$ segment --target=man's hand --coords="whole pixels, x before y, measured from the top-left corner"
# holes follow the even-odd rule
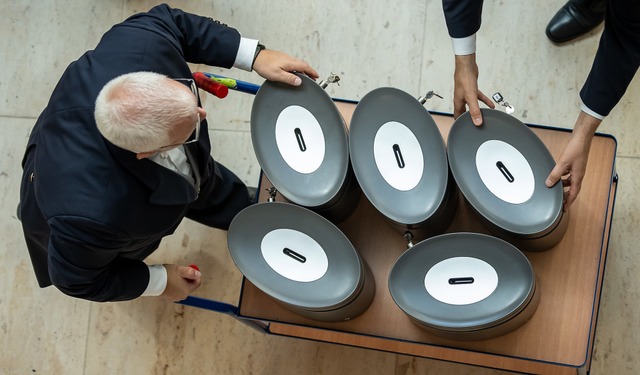
[[[476,126],[482,125],[482,116],[478,102],[481,101],[491,108],[496,108],[492,100],[479,90],[477,84],[478,74],[478,68],[475,58],[475,53],[468,55],[455,55],[455,61],[454,84],[454,118],[457,118],[466,111],[467,105],[473,122]]]
[[[301,79],[290,72],[296,72],[303,73],[315,80],[319,77],[318,73],[307,63],[304,61],[293,57],[281,52],[265,49],[260,52],[253,63],[253,68],[259,75],[268,80],[281,82],[296,86],[301,85]]]
[[[189,266],[181,266],[170,264],[165,264],[164,266],[167,272],[167,284],[165,290],[161,295],[161,297],[173,302],[181,301],[188,297],[191,293],[201,285],[201,272]]]
[[[563,176],[567,176],[562,181],[564,187],[569,189],[565,193],[563,209],[566,212],[580,192],[583,179],[586,173],[589,152],[593,136],[601,121],[581,111],[574,127],[571,138],[565,147],[558,161],[545,182],[547,187],[553,187]]]

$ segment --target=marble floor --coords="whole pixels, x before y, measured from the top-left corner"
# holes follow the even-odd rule
[[[47,102],[50,93],[67,64],[95,45],[104,31],[131,14],[149,9],[156,2],[147,0],[0,0],[0,52],[2,59],[0,74],[0,151],[0,336],[0,374],[382,374],[497,374],[501,371],[387,353],[261,334],[227,316],[147,298],[124,303],[92,303],[66,297],[54,288],[38,289],[15,212],[21,171],[20,162],[30,129]],[[453,58],[439,0],[299,1],[168,0],[170,5],[220,20],[239,29],[244,36],[258,38],[271,49],[281,50],[309,61],[323,77],[336,72],[343,80],[328,89],[331,96],[358,100],[375,88],[391,85],[418,96],[432,89],[445,98],[428,101],[429,110],[452,112]],[[588,72],[598,43],[601,27],[569,45],[555,46],[546,39],[543,28],[565,0],[543,0],[535,2],[486,2],[478,43],[479,85],[488,94],[499,90],[516,109],[515,116],[525,122],[571,128],[578,110],[578,92]],[[640,360],[637,355],[640,344],[640,298],[638,237],[640,194],[640,78],[637,74],[626,94],[599,130],[617,136],[617,171],[620,177],[592,365],[592,374],[639,374]],[[165,239],[153,258],[164,262],[179,261],[199,264],[204,274],[203,286],[195,294],[236,304],[241,276],[227,253],[225,233],[186,220],[175,234]],[[206,97],[206,110],[217,120],[209,122],[214,156],[239,174],[248,183],[255,184],[260,170],[251,145],[249,124],[252,96],[233,92],[223,101]],[[195,65],[194,69],[221,73],[255,83],[263,81],[256,74]]]

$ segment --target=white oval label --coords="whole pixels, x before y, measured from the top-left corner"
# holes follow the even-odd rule
[[[476,155],[476,167],[480,177],[485,186],[498,198],[508,203],[515,204],[520,204],[525,202],[531,198],[534,192],[535,184],[534,174],[530,165],[523,155],[514,147],[507,143],[499,140],[490,140],[483,143],[478,149]]]
[[[328,259],[326,254],[322,247],[311,237],[301,232],[290,229],[277,229],[267,233],[263,238],[261,242],[261,252],[263,257],[267,263],[274,271],[290,280],[301,282],[311,282],[319,279],[327,272],[328,266]]]
[[[383,178],[389,185],[398,190],[403,191],[408,191],[417,186],[423,176],[424,170],[424,161],[421,147],[419,141],[410,129],[399,122],[391,121],[382,125],[378,130],[374,139],[374,156],[376,165]]]
[[[294,170],[300,173],[307,174],[315,172],[322,164],[325,154],[325,141],[323,132],[319,123],[312,113],[305,108],[295,105],[284,108],[276,120],[275,131],[275,137],[278,149],[286,163]]]
[[[424,280],[424,285],[427,291],[432,297],[441,302],[454,305],[465,305],[474,303],[483,300],[493,293],[498,284],[498,276],[494,268],[486,262],[477,258],[467,257],[456,257],[444,260],[434,265],[427,273]]]

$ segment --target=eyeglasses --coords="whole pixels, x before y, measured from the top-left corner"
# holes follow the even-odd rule
[[[158,150],[162,151],[182,145],[185,145],[197,142],[199,140],[200,128],[200,117],[198,112],[194,131],[190,137],[184,142],[159,147]],[[194,80],[189,78],[174,78],[173,80],[189,86],[192,92],[196,98],[197,103],[200,103],[198,88]]]
[[[197,85],[194,79],[190,78],[173,78],[173,80],[181,83],[189,87],[196,98],[198,103],[200,103],[199,93]]]

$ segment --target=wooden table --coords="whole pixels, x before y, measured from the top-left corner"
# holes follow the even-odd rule
[[[406,250],[406,241],[368,201],[363,194],[356,209],[348,219],[338,225],[372,269],[376,285],[376,294],[370,307],[361,315],[348,322],[328,323],[309,320],[288,311],[245,279],[238,307],[240,317],[266,322],[268,333],[315,340],[507,370],[532,373],[565,374],[588,371],[590,365],[617,183],[615,168],[616,141],[612,136],[598,134],[593,140],[587,174],[579,197],[570,210],[570,222],[564,238],[556,247],[544,252],[526,254],[533,266],[541,289],[541,297],[538,309],[530,321],[511,333],[490,340],[470,342],[449,340],[430,335],[416,325],[395,305],[388,290],[387,277],[395,261]],[[469,231],[488,233],[468,207],[460,193],[456,217],[447,232]],[[557,160],[570,135],[567,130],[545,127],[531,126]],[[445,140],[453,120],[450,115],[432,114]],[[348,124],[355,107],[354,103],[337,101],[336,104]],[[261,182],[260,202],[267,199],[264,188],[272,185],[264,176]]]

